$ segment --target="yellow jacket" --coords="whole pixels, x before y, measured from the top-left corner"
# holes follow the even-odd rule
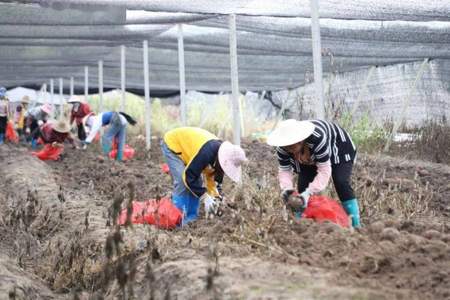
[[[197,170],[200,163],[202,170],[203,178],[206,184],[206,191],[212,196],[219,196],[214,179],[215,170],[211,167],[214,163],[213,158],[217,157],[217,153],[220,142],[218,137],[211,133],[203,129],[194,127],[181,127],[168,131],[164,136],[164,141],[170,150],[179,156],[186,166],[183,176],[183,181],[185,185],[194,195],[199,196],[203,191],[193,186],[191,182],[195,181],[196,178],[187,178],[187,170]],[[202,149],[202,157],[195,158],[200,154],[199,153]],[[191,171],[188,176],[193,176]],[[195,159],[195,163],[191,163]],[[200,174],[196,174],[195,175],[200,176]]]

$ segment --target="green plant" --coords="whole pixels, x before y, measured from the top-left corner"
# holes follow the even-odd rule
[[[337,122],[345,129],[346,129],[352,138],[353,142],[355,143],[359,150],[371,153],[380,151],[383,147],[386,142],[388,135],[388,131],[382,126],[378,125],[370,119],[370,117],[368,113],[363,114],[359,119],[355,121],[352,115],[348,111],[347,113],[343,113]]]

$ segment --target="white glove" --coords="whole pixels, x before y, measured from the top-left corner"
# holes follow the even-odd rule
[[[43,125],[45,123],[41,120],[38,120],[37,123],[39,127]]]
[[[200,198],[204,203],[205,212],[207,216],[216,214],[217,210],[217,204],[215,199],[207,193],[204,193]]]
[[[303,208],[306,208],[308,204],[309,199],[311,195],[311,194],[307,188],[306,190],[299,195],[303,200]]]
[[[26,134],[30,134],[30,128],[26,128],[25,131]]]

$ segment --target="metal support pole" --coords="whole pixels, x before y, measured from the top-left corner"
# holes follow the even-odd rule
[[[184,52],[184,48],[183,29],[182,24],[178,24],[178,55],[179,73],[180,95],[180,113],[181,121],[182,125],[186,125],[187,121],[186,110],[186,98],[185,75],[185,67]]]
[[[146,147],[148,151],[151,147],[151,105],[150,98],[149,75],[149,68],[148,45],[148,41],[144,39],[143,44],[143,62],[144,84],[145,106],[145,115],[144,120],[145,118],[146,140]]]
[[[71,98],[74,94],[74,77],[72,77],[74,76],[70,77],[70,96]]]
[[[47,87],[47,83],[45,83],[44,82],[43,87],[44,103],[47,104],[48,102],[48,94]]]
[[[236,23],[236,15],[232,13],[229,17],[229,34],[230,54],[231,80],[232,100],[233,122],[233,143],[240,146],[241,134],[240,114],[239,93],[238,68],[237,53]]]
[[[51,117],[52,116],[54,115],[54,80],[52,79],[50,79],[50,102],[52,109]]]
[[[84,85],[84,89],[85,101],[87,101],[89,93],[89,70],[88,66],[85,66],[84,69]]]
[[[126,55],[126,50],[125,45],[121,45],[121,90],[121,111],[124,111],[125,109],[125,95],[126,89],[125,91],[126,81],[126,65],[125,67],[126,62],[125,53]]]
[[[98,63],[98,86],[99,102],[98,111],[99,113],[103,112],[103,60],[99,60]]]
[[[63,93],[63,78],[59,78],[59,96],[60,118],[64,117],[63,116],[64,110],[63,104],[64,106]]]
[[[316,97],[318,101],[317,110],[317,118],[321,119],[325,119],[325,107],[323,85],[322,65],[321,52],[321,39],[320,35],[319,14],[319,0],[310,0],[311,14],[311,21],[312,43],[313,52],[314,74],[314,78],[316,93]]]

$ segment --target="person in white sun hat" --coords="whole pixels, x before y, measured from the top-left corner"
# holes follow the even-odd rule
[[[298,174],[297,190],[300,195],[300,205],[302,209],[306,208],[310,195],[317,194],[326,188],[331,177],[337,193],[344,209],[351,216],[353,227],[361,227],[358,201],[351,186],[351,176],[356,154],[356,148],[349,134],[337,124],[321,120],[298,121],[293,119],[289,119],[281,122],[273,132],[268,136],[267,143],[272,146],[277,146],[276,150],[279,163],[279,183],[282,190],[282,198],[286,203],[294,191],[293,180],[293,172]]]
[[[181,127],[169,131],[165,134],[161,144],[162,151],[169,168],[173,181],[172,201],[183,213],[183,224],[196,220],[198,216],[198,210],[200,201],[204,203],[205,211],[206,215],[217,214],[218,202],[222,196],[221,193],[221,186],[224,174],[228,176],[233,182],[241,182],[241,165],[247,161],[244,150],[239,146],[231,144],[230,142],[221,140],[213,134],[204,129],[193,127]],[[206,182],[204,186],[202,176]]]

